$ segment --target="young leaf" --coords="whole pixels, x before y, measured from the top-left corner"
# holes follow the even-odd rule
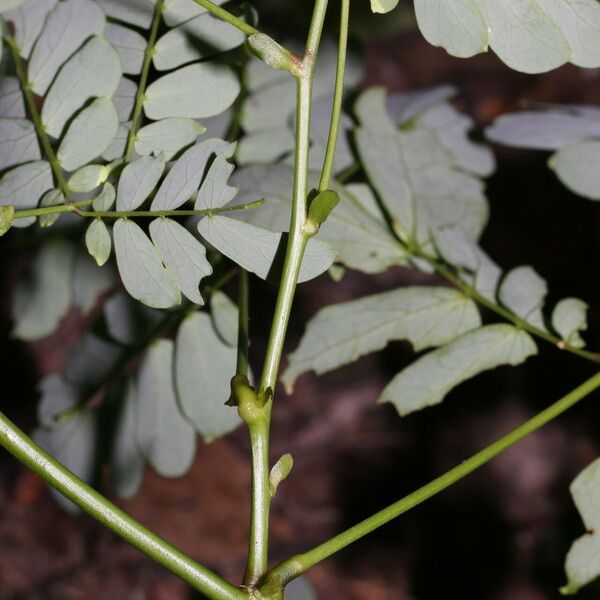
[[[65,203],[64,195],[60,189],[52,189],[43,195],[40,201],[40,207],[44,207],[57,206]],[[49,227],[53,225],[60,216],[57,212],[56,214],[41,215],[38,222],[41,227]]]
[[[71,123],[68,128],[57,151],[57,157],[64,169],[72,172],[102,154],[109,146],[117,133],[119,125],[118,116],[113,102],[108,98],[98,98],[89,106],[79,113]]]
[[[530,73],[544,72],[558,67],[568,62],[585,67],[596,67],[600,65],[600,43],[597,32],[600,22],[600,7],[596,0],[581,0],[575,4],[569,1],[539,0],[535,2],[523,2],[519,0],[448,0],[442,3],[432,0],[415,0],[415,9],[419,26],[426,39],[434,45],[444,47],[450,54],[461,57],[469,57],[487,50],[488,44],[505,63],[514,69]]]
[[[112,245],[110,234],[106,225],[101,219],[93,219],[86,232],[85,239],[87,249],[89,253],[95,260],[99,267],[103,266],[107,261],[110,256]]]
[[[225,404],[230,394],[230,381],[236,370],[237,349],[224,343],[217,335],[212,326],[210,318],[206,313],[198,312],[186,317],[179,329],[176,340],[175,361],[176,386],[183,411],[201,434],[205,441],[209,442],[228,433],[238,427],[241,421],[236,410]]]
[[[212,217],[206,217],[199,222],[198,229],[201,235],[211,244],[226,256],[246,270],[255,274],[263,279],[280,280],[282,254],[285,250],[287,234],[275,233],[238,220],[216,215]],[[312,237],[308,242],[298,281],[301,283],[317,277],[328,269],[335,259],[335,254],[329,245]]]
[[[552,326],[565,342],[574,347],[581,348],[585,346],[585,341],[580,337],[580,332],[584,331],[588,328],[587,317],[588,304],[576,298],[568,298],[560,301],[555,307],[552,313]]]
[[[291,454],[286,454],[281,456],[271,470],[269,478],[271,497],[275,497],[279,484],[283,481],[290,475],[294,462]]]
[[[308,221],[318,226],[319,226],[326,222],[332,212],[339,203],[340,201],[340,197],[336,191],[328,189],[320,193],[310,202],[308,212]]]
[[[476,305],[458,291],[439,287],[408,287],[378,294],[324,308],[309,322],[304,336],[297,350],[289,355],[289,365],[282,378],[289,392],[299,375],[310,370],[322,374],[343,365],[353,362],[363,355],[383,349],[390,341],[406,339],[411,342],[416,351],[429,347],[444,344],[469,331],[480,327],[481,321]]]
[[[41,155],[34,126],[28,119],[8,119],[0,118],[0,129],[2,132],[2,137],[0,140],[0,170],[4,170],[12,166],[40,159]]]
[[[120,219],[114,225],[113,231],[116,259],[123,284],[131,296],[149,306],[156,308],[168,308],[178,305],[181,301],[180,289],[174,277],[169,270],[163,266],[163,258],[139,226],[130,220]]]
[[[173,378],[173,351],[174,345],[172,341],[163,339],[156,342],[147,350],[140,368],[137,387],[137,439],[143,453],[159,474],[168,477],[179,477],[186,473],[192,464],[196,450],[196,437],[193,428],[181,414],[177,401]]]
[[[159,218],[152,221],[150,225],[150,234],[153,242],[162,254],[165,265],[175,277],[182,292],[189,300],[199,305],[203,305],[204,301],[199,291],[199,285],[201,280],[212,273],[212,267],[206,258],[206,252],[204,246],[187,230],[173,219]]]
[[[125,393],[122,403],[121,413],[117,421],[110,461],[110,480],[118,495],[124,498],[132,498],[137,492],[143,479],[145,460],[136,440],[136,427],[138,410],[137,403],[137,393],[134,380],[127,380]]]
[[[198,118],[214,116],[224,111],[232,105],[240,91],[240,84],[234,72],[228,66],[206,63],[200,63],[187,66],[163,76],[151,84],[147,89],[144,101],[144,109],[147,117],[154,120],[162,119],[168,117],[183,117]]]
[[[514,313],[539,329],[545,330],[542,310],[548,290],[546,282],[538,275],[532,267],[524,266],[511,270],[504,278],[498,290],[498,297],[501,302]]]
[[[489,370],[501,365],[516,365],[522,363],[529,357],[537,353],[537,348],[529,334],[510,325],[499,324],[486,326],[467,333],[448,344],[420,358],[393,378],[383,391],[379,399],[379,403],[390,402],[394,404],[401,416],[440,403],[451,390],[462,382],[484,371]]]
[[[205,127],[193,119],[183,118],[168,118],[144,126],[137,133],[135,144],[135,151],[141,156],[147,156],[151,154],[157,156],[162,153],[166,161],[171,160],[178,152],[194,143],[198,137],[206,131]]]
[[[0,237],[4,235],[9,231],[12,226],[13,222],[15,209],[10,205],[5,206],[0,206]]]
[[[94,198],[93,203],[93,210],[99,212],[103,212],[110,211],[115,202],[116,194],[114,187],[110,182],[106,182],[103,187],[100,193]]]
[[[21,165],[4,174],[0,181],[0,205],[12,205],[16,211],[36,208],[40,199],[45,192],[53,188],[53,178],[49,163],[45,161],[36,161]],[[13,226],[19,228],[28,226],[35,222],[35,217],[15,220]]]
[[[118,54],[104,37],[94,37],[85,44],[63,67],[56,78],[44,102],[41,115],[47,133],[57,139],[61,136],[65,125],[78,110],[91,98],[100,97],[111,98],[115,93],[121,79],[122,70]]]
[[[230,299],[227,295],[220,291],[217,291],[211,294],[210,306],[212,319],[215,330],[223,341],[228,345],[233,347],[237,347],[238,339],[238,308]]]
[[[145,38],[134,30],[117,24],[109,23],[106,27],[105,35],[116,50],[120,58],[122,66],[123,73],[137,75],[141,73],[146,48],[147,44]]]
[[[40,96],[44,95],[59,69],[70,55],[81,46],[86,39],[92,36],[101,34],[105,26],[105,17],[104,13],[97,3],[90,0],[64,0],[59,2],[48,16],[43,29],[33,49],[28,66],[28,75],[33,91]]]
[[[199,187],[209,160],[213,154],[222,154],[229,157],[236,147],[220,139],[211,138],[201,142],[186,151],[175,163],[163,181],[154,198],[151,206],[152,210],[175,210],[189,200]]]
[[[75,172],[69,179],[67,183],[68,189],[76,193],[87,193],[93,191],[106,181],[110,173],[109,169],[105,165],[93,164],[91,165],[86,165]]]
[[[155,189],[163,173],[165,166],[165,162],[164,157],[160,156],[156,158],[150,157],[143,157],[127,165],[123,170],[119,179],[117,191],[117,211],[133,211],[140,207]]]

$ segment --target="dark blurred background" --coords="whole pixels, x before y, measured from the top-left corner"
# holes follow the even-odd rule
[[[414,357],[406,344],[395,343],[382,352],[323,377],[303,376],[291,398],[281,392],[275,405],[272,458],[292,452],[297,465],[277,494],[272,515],[272,559],[276,561],[316,544],[424,484],[527,419],[592,374],[594,366],[542,344],[540,355],[522,367],[497,369],[459,387],[441,406],[401,419],[391,407],[374,404],[387,380]],[[564,582],[563,563],[568,547],[584,530],[568,492],[568,484],[583,467],[600,454],[600,394],[595,394],[560,420],[544,428],[457,485],[312,570],[309,577],[322,600],[546,600],[560,597],[557,588]],[[0,452],[0,600],[75,600],[93,598],[145,600],[180,600],[196,598],[181,582],[86,517],[68,516],[55,505],[43,483],[4,452]],[[531,263],[550,284],[549,305],[566,296],[577,296],[590,303],[589,347],[599,349],[600,206],[566,192],[546,166],[546,154],[498,148],[498,171],[489,181],[491,220],[482,245],[503,268]],[[367,0],[359,0],[355,8],[354,43],[366,59],[365,85],[381,84],[396,92],[451,82],[462,90],[457,102],[483,128],[499,114],[517,109],[522,100],[562,103],[600,104],[600,73],[568,66],[546,75],[526,76],[511,71],[490,54],[467,60],[455,59],[428,45],[413,28],[409,1],[391,16],[369,16]],[[245,562],[249,492],[247,432],[242,431],[201,449],[191,473],[176,481],[164,480],[148,469],[141,491],[133,500],[119,503],[132,515],[187,552],[233,580],[241,580]],[[9,293],[22,256],[0,255],[2,408],[25,429],[33,427],[37,395],[34,387],[41,376],[58,368],[87,325],[79,314],[68,315],[56,336],[28,346],[10,341]],[[307,319],[324,305],[407,284],[435,280],[397,268],[374,278],[348,272],[338,285],[325,276],[299,289],[288,347],[295,347]],[[305,30],[310,2],[256,1],[268,31]],[[274,288],[254,280],[251,328],[255,369],[259,367],[274,303]],[[579,594],[582,599],[600,598],[598,584]]]

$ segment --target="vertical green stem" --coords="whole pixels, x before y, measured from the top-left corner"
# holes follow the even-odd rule
[[[66,200],[71,202],[71,196],[59,162],[47,134],[34,98],[30,83],[27,76],[16,42],[12,36],[6,35],[4,39],[11,52],[16,71],[29,113],[33,121],[36,132],[45,154],[49,162],[57,184]]]
[[[331,121],[325,157],[320,179],[319,187],[319,191],[325,191],[329,186],[334,163],[336,147],[339,134],[339,130],[342,108],[348,38],[348,30],[350,6],[350,0],[341,0],[340,28],[336,75]]]
[[[283,270],[275,311],[259,388],[259,396],[269,398],[269,392],[274,391],[294,296],[304,253],[309,237],[303,229],[306,223],[309,161],[312,88],[316,55],[318,51],[328,0],[316,0],[305,53],[297,80],[296,145],[294,185],[290,229]],[[249,556],[245,579],[246,585],[254,586],[267,571],[269,516],[271,498],[269,480],[269,439],[272,402],[270,397],[265,407],[265,420],[250,430],[252,447],[253,483]]]
[[[125,163],[128,163],[131,159],[138,129],[140,124],[141,116],[146,90],[148,77],[153,55],[162,14],[164,8],[165,0],[157,0],[154,11],[153,19],[144,57],[138,88],[135,99],[134,108],[132,118],[131,127],[128,136],[125,154]]]
[[[145,528],[77,477],[48,454],[20,430],[4,415],[0,412],[0,443],[19,460],[100,523],[132,545],[175,574],[195,589],[214,600],[241,600],[248,597],[246,593],[231,585],[209,570],[202,566],[155,534]]]

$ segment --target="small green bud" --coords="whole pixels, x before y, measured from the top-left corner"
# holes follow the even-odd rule
[[[5,206],[0,206],[0,236],[2,236],[8,232],[12,225],[15,211],[14,206],[9,205]]]
[[[247,377],[240,375],[235,375],[231,381],[231,396],[228,402],[229,405],[237,406],[239,417],[249,425],[252,425],[264,418],[264,410],[257,393],[249,383]]]
[[[279,484],[288,477],[293,467],[294,461],[291,454],[282,455],[272,469],[269,478],[271,497],[275,496]]]
[[[323,224],[340,201],[339,195],[333,190],[326,190],[319,193],[309,202],[307,225],[311,230],[309,233],[314,234],[318,230],[319,226]],[[311,231],[314,229],[314,233]]]
[[[257,33],[248,37],[247,44],[250,52],[270,67],[277,70],[287,70],[295,76],[299,75],[300,68],[298,63],[299,59],[292,53],[288,50],[284,48],[269,36],[263,33]]]

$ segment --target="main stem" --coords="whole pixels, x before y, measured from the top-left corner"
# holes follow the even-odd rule
[[[33,121],[36,132],[49,163],[57,183],[66,201],[71,201],[71,196],[59,162],[50,141],[35,101],[29,80],[25,71],[16,41],[12,36],[6,35],[4,39],[11,52],[16,71],[29,113]]]
[[[259,395],[269,398],[265,407],[265,418],[261,423],[250,428],[252,451],[252,495],[249,554],[244,583],[249,586],[255,586],[267,571],[269,515],[271,498],[269,480],[269,440],[272,403],[270,395],[274,392],[293,301],[304,254],[310,236],[303,230],[306,222],[308,185],[312,91],[316,56],[318,52],[328,0],[316,0],[304,57],[297,77],[296,144],[293,197],[289,235],[281,282],[279,290],[261,378],[258,391]]]
[[[311,567],[432,497],[459,481],[515,444],[562,414],[595,390],[600,387],[600,374],[599,372],[574,390],[528,421],[438,478],[402,499],[324,543],[304,553],[295,556],[285,561],[276,567],[267,575],[264,587],[267,596],[270,589],[279,589]]]
[[[219,600],[238,600],[247,599],[247,594],[223,580],[219,576],[202,566],[155,534],[144,527],[81,480],[48,454],[12,423],[4,414],[0,413],[0,443],[20,461],[104,526],[169,570],[210,599]]]

